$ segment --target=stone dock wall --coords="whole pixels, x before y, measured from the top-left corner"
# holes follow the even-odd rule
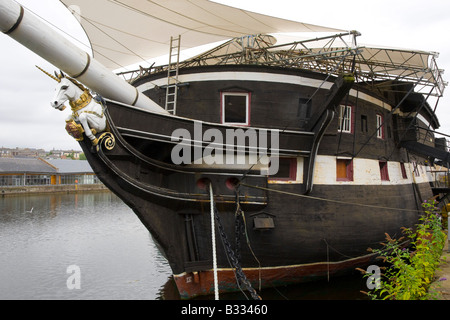
[[[33,186],[29,186],[7,187],[0,187],[0,196],[17,195],[33,194],[46,193],[69,193],[76,192],[99,191],[104,191],[109,190],[102,184],[84,184],[80,185],[55,185]]]

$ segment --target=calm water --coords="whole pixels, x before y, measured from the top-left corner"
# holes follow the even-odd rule
[[[21,196],[0,198],[0,299],[158,299],[161,295],[160,291],[170,276],[170,269],[167,262],[157,250],[148,232],[142,225],[135,215],[120,199],[108,192],[86,194]],[[79,279],[80,289],[69,290],[67,284],[68,277],[76,275],[75,271],[67,272],[67,268],[74,265],[79,267]]]
[[[65,300],[80,299],[180,299],[170,277],[171,273],[168,263],[158,251],[150,235],[132,211],[119,199],[109,192],[91,193],[19,196],[0,198],[0,299],[61,299]],[[303,299],[365,299],[359,290],[364,290],[364,280],[358,276],[333,279],[329,282],[323,282],[266,290],[261,293],[263,299],[298,300]],[[225,299],[245,299],[241,293],[227,295],[221,295]],[[67,283],[69,279],[69,287],[79,283],[80,288],[69,289]]]

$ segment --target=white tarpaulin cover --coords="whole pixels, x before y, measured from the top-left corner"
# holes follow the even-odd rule
[[[443,93],[446,85],[442,78],[442,73],[437,66],[436,59],[438,54],[434,52],[428,52],[403,49],[368,47],[361,47],[356,59],[357,72],[362,75],[368,76],[374,80],[385,80],[389,79],[403,81],[409,81],[427,87],[431,86],[434,89],[429,94],[441,96]],[[430,90],[425,88],[424,93]],[[417,87],[415,91],[421,91]]]
[[[205,0],[60,0],[71,11],[79,15],[82,25],[88,36],[94,52],[94,57],[108,68],[113,70],[169,53],[170,36],[177,37],[181,35],[181,50],[245,35],[290,32],[341,32],[341,30],[286,20],[235,8]]]

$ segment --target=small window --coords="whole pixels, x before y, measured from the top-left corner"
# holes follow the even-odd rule
[[[361,132],[363,133],[367,133],[368,131],[367,116],[365,115],[361,115]]]
[[[384,139],[384,131],[383,116],[379,114],[376,115],[377,129],[377,138],[382,139]]]
[[[299,119],[299,126],[300,128],[304,128],[305,126],[309,121],[311,117],[311,115],[312,99],[308,98],[309,99],[303,98],[299,98],[299,105],[298,109],[297,116]]]
[[[222,106],[221,114],[222,118],[222,123],[227,124],[245,125],[249,125],[250,123],[249,119],[250,115],[250,93],[230,92],[222,92],[221,102]]]
[[[402,176],[403,179],[407,179],[407,174],[406,169],[404,163],[400,163],[400,165]]]
[[[337,159],[336,162],[336,173],[337,181],[353,181],[353,161],[350,159]]]
[[[270,176],[270,180],[296,181],[297,177],[297,159],[295,158],[279,158],[278,160],[279,162],[278,166],[279,164],[278,172],[275,174]]]
[[[339,110],[338,129],[339,131],[347,133],[352,133],[352,108],[351,106],[341,105]]]
[[[309,99],[303,98],[299,98],[299,102],[298,115],[301,119],[307,120],[310,119],[311,115],[311,111],[312,101],[309,97]]]
[[[384,181],[389,181],[388,167],[388,163],[385,161],[379,161],[380,172],[381,180]]]

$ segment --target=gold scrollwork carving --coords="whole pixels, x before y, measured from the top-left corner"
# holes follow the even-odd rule
[[[104,146],[107,150],[112,150],[115,146],[115,138],[113,134],[109,132],[104,132],[103,135],[102,133],[98,139]],[[98,149],[98,146],[97,147]]]

